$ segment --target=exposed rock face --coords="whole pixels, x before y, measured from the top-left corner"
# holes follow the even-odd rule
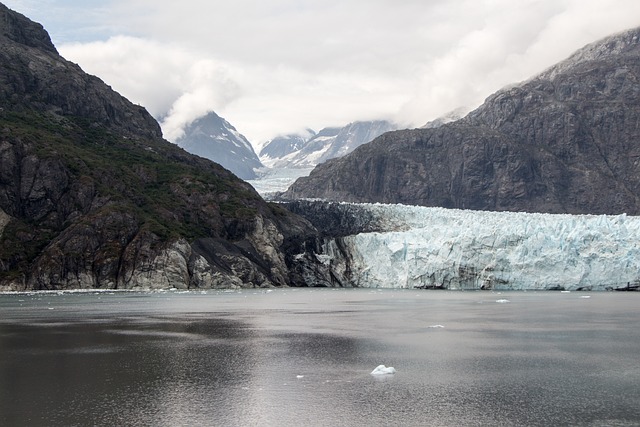
[[[337,237],[341,237],[363,233],[386,231],[395,228],[385,218],[375,215],[375,211],[363,208],[361,205],[346,203],[300,200],[288,201],[282,203],[288,210],[301,216],[310,222],[318,231],[322,236],[330,238]]]
[[[216,162],[228,169],[242,179],[252,179],[257,177],[255,170],[263,166],[249,141],[241,134],[227,121],[211,111],[206,115],[196,120],[187,127],[183,136],[178,139],[176,143],[190,153],[198,155]]]
[[[3,234],[4,229],[9,222],[11,218],[10,216],[5,213],[1,208],[0,211],[0,239],[2,236],[2,232]]]
[[[0,290],[100,288],[110,289],[151,288],[198,288],[303,285],[295,255],[304,252],[306,242],[316,242],[317,233],[309,223],[278,206],[265,203],[250,186],[217,164],[193,155],[162,139],[159,126],[144,108],[132,104],[95,77],[86,75],[80,68],[59,56],[43,28],[0,4],[0,209]]]
[[[0,69],[0,102],[5,109],[35,109],[63,115],[82,117],[97,124],[118,128],[120,132],[132,135],[151,137],[161,137],[161,132],[159,125],[146,111],[143,107],[135,106],[115,92],[111,90],[98,78],[84,73],[77,65],[67,61],[59,56],[46,31],[38,24],[0,4],[0,62],[4,65]]]
[[[23,15],[16,13],[11,13],[7,7],[0,3],[0,9],[3,18],[0,27],[1,37],[5,37],[18,44],[34,48],[51,53],[57,54],[57,51],[52,42],[48,34],[40,24],[32,21]]]
[[[558,213],[640,213],[640,29],[634,29],[588,46],[555,67],[520,85],[502,90],[488,98],[483,105],[462,119],[436,128],[399,131],[385,134],[343,158],[330,161],[317,167],[309,177],[298,179],[285,196],[291,198],[320,198],[331,200],[397,203],[483,210],[547,212]]]

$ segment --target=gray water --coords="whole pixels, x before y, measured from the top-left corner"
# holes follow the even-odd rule
[[[635,293],[517,292],[510,293],[395,290],[288,289],[284,290],[190,293],[17,294],[0,296],[0,425],[7,426],[198,426],[603,426],[640,425],[640,338],[638,297]],[[396,367],[395,375],[373,376],[369,373],[379,364]]]

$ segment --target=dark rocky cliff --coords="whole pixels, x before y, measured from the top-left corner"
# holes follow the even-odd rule
[[[306,243],[316,245],[314,228],[306,221],[275,205],[265,203],[251,187],[217,164],[192,155],[162,139],[159,125],[142,107],[134,105],[112,90],[99,79],[86,74],[77,66],[60,57],[43,28],[0,4],[0,289],[11,290],[89,288],[198,288],[252,286],[281,286],[302,284],[294,255],[303,250]]]
[[[321,198],[330,200],[397,203],[468,209],[565,213],[640,213],[640,29],[634,29],[585,47],[570,58],[527,82],[502,90],[488,98],[483,105],[463,119],[436,128],[399,131],[385,134],[347,156],[318,166],[309,177],[301,178],[284,195],[289,198]]]

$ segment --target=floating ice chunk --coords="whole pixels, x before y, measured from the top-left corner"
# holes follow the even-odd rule
[[[582,299],[588,299],[592,297],[588,295],[584,295],[579,297]]]
[[[499,299],[495,301],[497,302],[495,303],[508,303],[511,301],[507,299]]]
[[[304,375],[297,375],[296,378],[299,379],[304,378]]]
[[[378,375],[393,374],[397,373],[394,367],[387,367],[384,365],[378,365],[371,373],[371,375]]]
[[[428,327],[430,328],[444,328],[444,326],[439,324],[435,324],[437,325],[432,325]]]

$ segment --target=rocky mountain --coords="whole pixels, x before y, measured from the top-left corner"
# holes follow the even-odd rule
[[[302,135],[294,135],[276,138],[265,145],[260,152],[260,158],[265,165],[276,168],[309,168],[333,158],[341,157],[351,152],[358,147],[369,142],[378,136],[386,132],[397,129],[396,125],[388,121],[378,120],[376,121],[364,121],[354,122],[341,128],[337,127],[325,128],[317,133],[311,133],[310,137],[306,138]]]
[[[212,111],[204,116],[197,119],[186,127],[184,134],[175,141],[179,146],[192,153],[219,163],[242,179],[253,179],[257,176],[255,170],[263,166],[249,141],[233,127],[230,123]]]
[[[0,4],[0,290],[98,288],[109,289],[156,288],[204,288],[250,286],[283,286],[304,283],[295,256],[307,241],[314,242],[315,231],[309,223],[278,206],[264,202],[250,186],[216,163],[191,154],[161,138],[160,127],[144,108],[132,104],[97,78],[86,74],[76,65],[60,57],[42,26]]]
[[[460,120],[433,128],[398,131],[385,134],[344,157],[319,165],[308,177],[298,179],[284,196],[291,198],[321,198],[331,200],[380,202],[484,210],[565,213],[640,213],[640,29],[636,28],[589,45],[568,59],[526,82],[503,89],[489,97],[483,105]]]
[[[283,158],[293,153],[300,151],[310,139],[316,136],[316,132],[311,129],[307,129],[306,132],[299,134],[292,134],[275,137],[275,138],[265,143],[259,153],[259,157],[266,165]]]

